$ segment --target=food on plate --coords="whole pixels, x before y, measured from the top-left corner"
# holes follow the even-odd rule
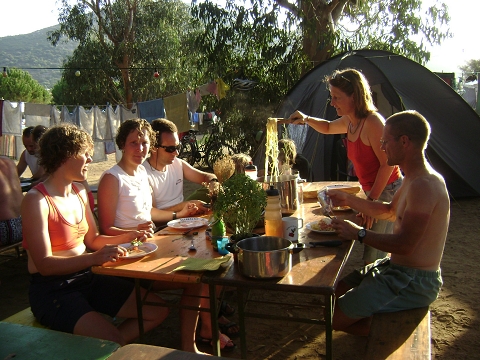
[[[310,225],[313,230],[320,231],[334,232],[335,230],[332,225],[332,223],[331,219],[327,218],[323,218],[319,220],[319,221],[311,223],[311,225]]]
[[[140,247],[144,243],[137,239],[131,241],[130,246],[126,248],[127,252],[128,253],[124,256],[136,255],[141,253],[145,251],[143,250],[141,250]]]

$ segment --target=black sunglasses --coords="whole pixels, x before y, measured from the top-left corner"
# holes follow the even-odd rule
[[[164,146],[160,145],[157,147],[165,149],[166,152],[169,153],[174,153],[175,151],[180,152],[182,146],[181,144],[174,146]]]

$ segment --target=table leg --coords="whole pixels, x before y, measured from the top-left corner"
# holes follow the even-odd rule
[[[135,292],[136,296],[137,314],[138,318],[139,334],[139,339],[142,344],[144,341],[143,311],[142,308],[143,305],[141,296],[141,292],[140,279],[136,278],[135,279]]]
[[[325,295],[325,321],[326,343],[326,359],[329,360],[333,359],[332,348],[332,340],[333,334],[332,336],[333,327],[332,329],[333,311],[333,295]]]
[[[244,292],[242,288],[237,288],[237,295],[238,313],[240,338],[241,354],[241,359],[246,359],[247,357],[246,335],[245,320],[245,303],[244,298],[245,300]]]
[[[212,341],[213,351],[215,356],[221,356],[221,347],[218,334],[219,333],[218,318],[217,300],[216,295],[216,286],[213,284],[209,284],[210,309],[211,320],[212,334]]]

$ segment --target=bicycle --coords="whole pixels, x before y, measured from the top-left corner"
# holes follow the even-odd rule
[[[204,164],[211,170],[213,170],[213,166],[217,160],[226,155],[231,155],[235,154],[234,148],[230,145],[225,143],[220,137],[221,129],[219,122],[212,122],[208,132],[203,137],[200,142],[197,139],[198,130],[190,129],[186,135],[181,139],[182,149],[181,149],[178,157],[186,161],[193,166],[197,163],[200,165]]]

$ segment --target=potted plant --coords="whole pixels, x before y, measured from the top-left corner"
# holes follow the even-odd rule
[[[243,174],[237,174],[223,182],[218,192],[216,200],[213,204],[213,211],[216,217],[223,218],[224,222],[229,226],[236,237],[236,241],[246,237],[250,237],[257,224],[261,220],[266,204],[266,200],[267,196],[260,183]]]

